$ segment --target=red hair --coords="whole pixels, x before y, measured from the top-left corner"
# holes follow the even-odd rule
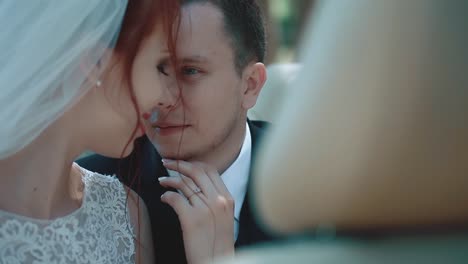
[[[144,41],[156,30],[162,30],[166,39],[170,56],[170,60],[176,64],[176,39],[180,18],[180,4],[178,0],[129,0],[119,36],[114,51],[117,58],[117,63],[122,66],[122,83],[128,88],[129,94],[135,110],[137,119],[134,129],[121,154],[121,159],[129,145],[133,143],[135,135],[140,128],[141,120],[141,114],[134,91],[132,80],[132,70],[135,59]],[[130,169],[133,171],[127,171],[124,175],[131,176],[131,179],[125,179],[126,184],[131,188],[137,183],[138,188],[140,185],[140,167],[138,164]],[[138,216],[138,232],[136,240],[140,247],[139,239],[140,235],[140,220]],[[135,153],[139,153],[139,148],[138,141],[135,141]],[[134,201],[137,205],[139,216],[139,200]],[[137,156],[137,164],[141,159]],[[127,193],[127,200],[131,194]]]
[[[142,44],[156,29],[162,28],[163,32],[167,39],[167,43],[171,61],[176,62],[176,42],[177,30],[174,32],[174,27],[178,28],[180,17],[180,3],[176,0],[129,0],[127,8],[122,25],[120,34],[114,50],[122,67],[122,83],[126,85],[129,89],[130,96],[136,112],[138,119],[131,137],[122,152],[122,157],[124,152],[132,142],[135,134],[139,128],[141,114],[137,102],[132,83],[132,69],[135,58]],[[163,27],[158,27],[160,25]]]
[[[133,86],[132,79],[132,70],[134,61],[143,42],[157,29],[162,29],[167,43],[171,61],[176,63],[176,39],[178,27],[180,20],[180,4],[178,0],[129,0],[119,36],[114,51],[118,59],[118,64],[122,66],[122,82],[128,89],[136,114],[137,119],[134,130],[132,134],[121,153],[121,159],[129,145],[133,143],[135,135],[140,128],[141,120],[141,112],[138,105]]]

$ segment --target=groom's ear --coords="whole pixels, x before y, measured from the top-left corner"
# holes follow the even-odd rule
[[[245,110],[251,109],[256,103],[258,97],[266,81],[267,75],[266,66],[262,63],[259,62],[248,65],[244,71],[243,76],[245,83],[243,91],[243,101],[242,105]]]

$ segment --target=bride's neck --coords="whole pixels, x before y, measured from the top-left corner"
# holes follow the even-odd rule
[[[76,187],[76,178],[72,175],[79,175],[79,171],[72,166],[74,158],[82,152],[76,145],[68,132],[56,122],[47,129],[36,139],[24,149],[9,158],[0,161],[0,209],[28,217],[44,219],[52,219],[69,213],[80,206],[81,199],[77,199],[78,195],[73,195],[72,186]]]

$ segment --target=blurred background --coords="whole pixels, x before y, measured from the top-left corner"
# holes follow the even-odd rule
[[[314,5],[315,0],[258,0],[263,9],[268,35],[267,57],[266,64],[279,63],[288,63],[296,61],[296,54],[298,43],[300,43],[301,38],[304,28],[308,21],[310,12]]]

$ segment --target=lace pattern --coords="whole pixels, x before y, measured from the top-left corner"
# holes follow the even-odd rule
[[[114,177],[106,176],[84,170],[83,182],[85,186],[82,206],[77,210],[66,216],[52,220],[38,220],[0,211],[0,264],[38,263],[135,263],[135,251],[134,232],[130,222],[126,199],[126,192],[122,184]]]

